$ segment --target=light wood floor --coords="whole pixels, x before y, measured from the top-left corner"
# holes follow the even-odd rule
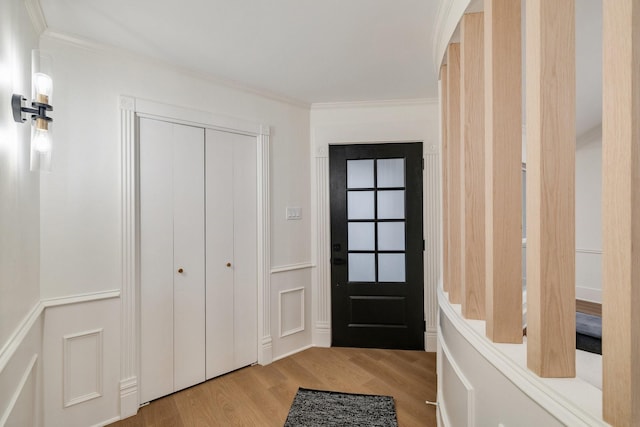
[[[425,400],[436,401],[435,352],[337,348],[312,348],[263,367],[259,366],[248,367],[157,400],[140,409],[137,415],[111,425],[120,427],[143,426],[283,426],[295,393],[299,387],[355,393],[389,395],[395,398],[399,427],[421,426],[436,427],[435,407],[425,404]]]

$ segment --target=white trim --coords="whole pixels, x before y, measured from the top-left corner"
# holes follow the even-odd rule
[[[4,345],[0,350],[0,372],[3,371],[32,328],[35,323],[42,314],[46,308],[61,306],[70,304],[90,302],[120,297],[120,290],[110,290],[69,296],[44,299],[36,303],[10,336]]]
[[[437,325],[435,329],[428,328],[428,329],[425,333],[425,351],[428,352],[436,352],[437,350],[437,342],[438,338]]]
[[[313,343],[287,353],[279,356],[273,359],[273,362],[289,357],[293,355],[314,347]]]
[[[163,67],[170,70],[217,85],[233,89],[266,99],[291,105],[297,107],[308,109],[310,108],[310,103],[304,101],[266,90],[250,86],[246,84],[207,73],[197,71],[142,54],[125,49],[93,41],[74,35],[58,31],[54,31],[50,29],[46,29],[41,36],[101,54],[106,53],[126,57],[135,61],[149,64],[158,67]]]
[[[270,131],[269,127],[262,124],[249,121],[238,118],[226,116],[205,111],[184,107],[171,105],[139,98],[135,98],[135,112],[138,117],[144,117],[168,121],[175,123],[206,128],[225,132],[238,133],[250,136],[269,135]]]
[[[103,394],[103,328],[97,329],[63,336],[63,384],[64,408],[76,405],[102,396]],[[92,336],[95,336],[96,346],[96,352],[95,356],[96,364],[95,369],[96,379],[96,390],[79,396],[71,396],[69,391],[70,375],[71,369],[69,353],[70,347],[72,341]]]
[[[120,297],[120,289],[114,289],[114,290],[102,291],[75,295],[63,297],[56,297],[42,300],[41,302],[45,309],[46,308],[61,306],[72,304],[90,302],[111,299]]]
[[[608,426],[602,420],[587,412],[549,386],[541,379],[516,363],[497,348],[495,344],[477,331],[455,311],[444,292],[439,287],[438,292],[439,307],[441,311],[457,331],[491,364],[529,397],[562,423],[566,425],[577,426],[587,425],[592,426]],[[564,383],[574,381],[582,387],[594,387],[584,381],[577,379],[563,379]]]
[[[305,262],[303,263],[299,263],[280,266],[274,267],[271,268],[270,273],[273,274],[281,273],[304,269],[314,268],[316,266],[310,262]]]
[[[257,235],[257,254],[258,264],[257,268],[258,278],[258,328],[260,340],[258,351],[258,364],[267,365],[273,361],[273,347],[271,335],[271,277],[270,272],[271,260],[270,256],[271,252],[270,185],[270,138],[268,133],[257,134],[257,154],[256,158],[257,178],[257,216],[258,220]],[[266,132],[270,129],[267,125],[260,125],[261,131]]]
[[[8,420],[29,378],[35,366],[36,362],[38,358],[38,354],[34,354],[28,366],[22,376],[20,380],[16,389],[10,399],[4,413],[0,419],[0,426],[4,426]]]
[[[439,413],[442,420],[442,424],[444,427],[448,427],[452,426],[451,422],[448,416],[446,409],[446,405],[442,397],[441,391],[437,391],[437,409]]]
[[[384,100],[362,101],[333,102],[313,103],[311,105],[311,110],[341,109],[354,108],[373,108],[396,107],[422,105],[429,105],[439,103],[438,98],[414,98],[410,99],[396,99]]]
[[[279,337],[281,338],[301,332],[305,330],[305,288],[303,287],[296,288],[285,290],[279,292],[279,309],[278,313],[279,319]],[[282,298],[285,293],[300,292],[300,325],[297,327],[283,332],[282,317]]]
[[[438,332],[438,338],[441,344],[441,348],[447,360],[454,371],[454,372],[467,391],[467,427],[475,427],[475,409],[474,388],[462,371],[452,355],[445,341],[442,336],[441,332]],[[443,400],[438,399],[438,404],[446,402]],[[443,382],[443,377],[438,380]],[[449,421],[448,413],[446,417]]]
[[[436,73],[439,73],[440,67],[444,61],[445,54],[449,43],[457,29],[459,22],[472,0],[441,0],[440,8],[438,12],[436,23],[434,27],[433,42],[433,62],[436,68]]]
[[[121,418],[120,416],[116,416],[107,420],[102,421],[91,426],[92,427],[103,427],[109,425],[118,421],[122,419]]]
[[[44,305],[40,302],[36,303],[10,336],[0,351],[0,372],[3,371],[17,350],[21,345],[33,326],[44,310]]]
[[[270,128],[267,124],[250,121],[128,96],[120,96],[119,101],[121,130],[122,216],[122,246],[123,284],[121,298],[121,382],[120,397],[121,419],[136,414],[139,402],[133,403],[134,392],[138,399],[137,377],[140,364],[138,348],[140,344],[139,254],[138,207],[139,192],[138,173],[139,163],[137,147],[137,117],[150,117],[212,129],[256,137],[257,201],[258,235],[257,243],[258,333],[258,363],[265,365],[272,362],[270,260],[270,185],[269,164]]]
[[[602,289],[598,289],[579,286],[576,286],[576,299],[586,301],[602,304]]]
[[[39,37],[47,30],[48,26],[39,0],[25,0],[24,3],[28,13],[31,22]]]

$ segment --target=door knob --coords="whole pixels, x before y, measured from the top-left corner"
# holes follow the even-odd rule
[[[183,268],[179,268],[177,271],[179,272],[177,273],[183,273],[184,272]]]
[[[229,262],[227,262],[226,265],[226,267],[231,267],[232,264]]]

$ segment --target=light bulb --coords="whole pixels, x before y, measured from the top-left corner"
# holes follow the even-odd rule
[[[36,96],[36,101],[42,103],[49,104],[52,93],[52,86],[53,86],[51,77],[49,75],[42,73],[35,73],[33,76],[33,82],[35,90]]]
[[[46,153],[50,152],[52,147],[52,143],[50,135],[48,130],[40,129],[36,129],[32,137],[32,142],[33,150],[40,153]]]

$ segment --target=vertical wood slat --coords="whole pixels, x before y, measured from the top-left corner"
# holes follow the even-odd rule
[[[640,324],[640,262],[638,254],[640,243],[640,124],[638,118],[640,114],[640,0],[603,0],[603,9],[603,294],[603,419],[614,426],[640,426],[640,336],[637,329]]]
[[[460,165],[462,177],[461,210],[462,249],[464,253],[464,263],[462,267],[462,313],[465,318],[485,320],[485,199],[484,176],[484,22],[483,13],[470,13],[463,16],[461,22],[461,46],[460,50],[461,78],[461,154]]]
[[[449,257],[450,269],[449,298],[452,303],[458,304],[462,303],[461,284],[462,261],[463,253],[461,243],[461,193],[462,189],[460,163],[461,148],[460,127],[460,43],[450,43],[447,52],[447,84],[448,88],[447,103],[448,107],[447,112],[448,171],[449,181],[448,185],[449,197]]]
[[[527,362],[529,369],[542,377],[575,377],[575,146],[575,0],[526,0],[526,77],[527,157],[527,230]]]
[[[485,80],[485,153],[486,219],[486,331],[488,338],[495,342],[508,343],[522,343],[522,337],[522,230],[521,150],[522,130],[522,89],[521,2],[509,0],[484,0]]]
[[[441,66],[440,76],[441,78],[441,112],[442,134],[442,155],[441,160],[442,182],[442,223],[443,231],[442,235],[443,243],[443,290],[449,293],[450,278],[449,229],[449,194],[448,143],[447,137],[448,117],[447,113],[448,107],[448,95],[447,64]]]

